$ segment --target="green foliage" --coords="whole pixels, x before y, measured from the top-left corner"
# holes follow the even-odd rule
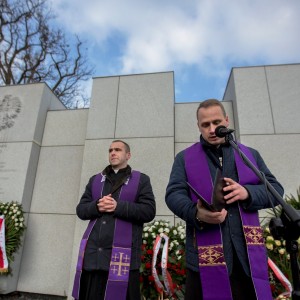
[[[285,198],[286,202],[292,206],[297,210],[300,210],[300,186],[297,191],[297,195],[296,197],[292,195],[286,196]]]
[[[22,205],[16,202],[8,202],[6,203],[0,202],[0,215],[3,215],[5,219],[5,243],[6,253],[8,261],[9,267],[7,273],[0,273],[5,275],[7,274],[11,274],[12,272],[10,265],[14,260],[14,253],[18,250],[21,245],[21,239],[25,229],[26,229],[25,224],[24,213],[22,207]]]

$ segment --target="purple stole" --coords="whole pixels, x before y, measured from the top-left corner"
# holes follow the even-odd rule
[[[230,283],[223,250],[222,235],[221,229],[219,225],[211,225],[208,229],[204,228],[201,232],[196,230],[196,237],[198,249],[199,266],[200,278],[202,283],[203,299],[219,300],[231,300],[232,298]],[[259,222],[258,212],[253,212],[245,211],[239,204],[239,209],[243,227],[247,248],[251,274],[254,286],[258,300],[267,300],[272,298],[268,275],[267,262],[267,255],[263,237],[263,232]],[[212,201],[213,182],[212,180],[206,155],[200,143],[196,143],[185,150],[185,165],[188,182],[201,194],[209,205]],[[245,165],[236,150],[234,150],[235,161],[240,184],[258,184],[259,180],[253,171]],[[239,144],[239,147],[252,163],[257,166],[256,162],[251,152],[246,146]],[[192,201],[197,203],[197,197],[191,192]]]
[[[116,220],[111,259],[109,273],[105,295],[105,300],[126,299],[131,259],[132,235],[132,223],[116,218]],[[72,294],[73,298],[79,299],[80,281],[82,270],[85,249],[88,241],[89,236],[97,220],[97,219],[90,221],[84,234],[80,244],[78,259]],[[134,202],[137,192],[140,179],[140,172],[136,171],[132,171],[131,176],[123,186],[120,192],[119,201],[123,201]],[[98,200],[102,195],[104,185],[106,177],[100,173],[94,179],[92,185],[92,196],[94,201]]]

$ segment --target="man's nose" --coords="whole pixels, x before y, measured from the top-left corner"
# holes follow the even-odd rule
[[[211,124],[209,129],[211,134],[214,134],[215,132],[216,126],[213,124]]]

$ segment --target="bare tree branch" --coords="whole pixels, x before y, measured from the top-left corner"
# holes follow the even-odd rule
[[[91,78],[94,69],[88,65],[87,59],[82,49],[84,43],[75,35],[75,41],[73,46],[68,43],[65,35],[62,30],[51,27],[50,22],[54,17],[49,7],[46,0],[25,0],[21,1],[13,0],[0,0],[0,85],[23,84],[35,82],[46,82],[61,101],[68,107],[77,107],[79,102],[86,103],[86,97],[83,93],[81,87],[83,82]]]

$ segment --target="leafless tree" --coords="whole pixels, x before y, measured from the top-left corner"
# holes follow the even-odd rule
[[[75,35],[73,44],[68,43],[65,33],[54,25],[53,21],[55,18],[46,0],[0,0],[0,85],[24,84],[29,83],[46,82],[61,101],[69,108],[76,107],[79,101],[87,98],[82,89],[82,83],[90,79],[93,73],[93,68],[89,66],[83,47],[83,42]]]

